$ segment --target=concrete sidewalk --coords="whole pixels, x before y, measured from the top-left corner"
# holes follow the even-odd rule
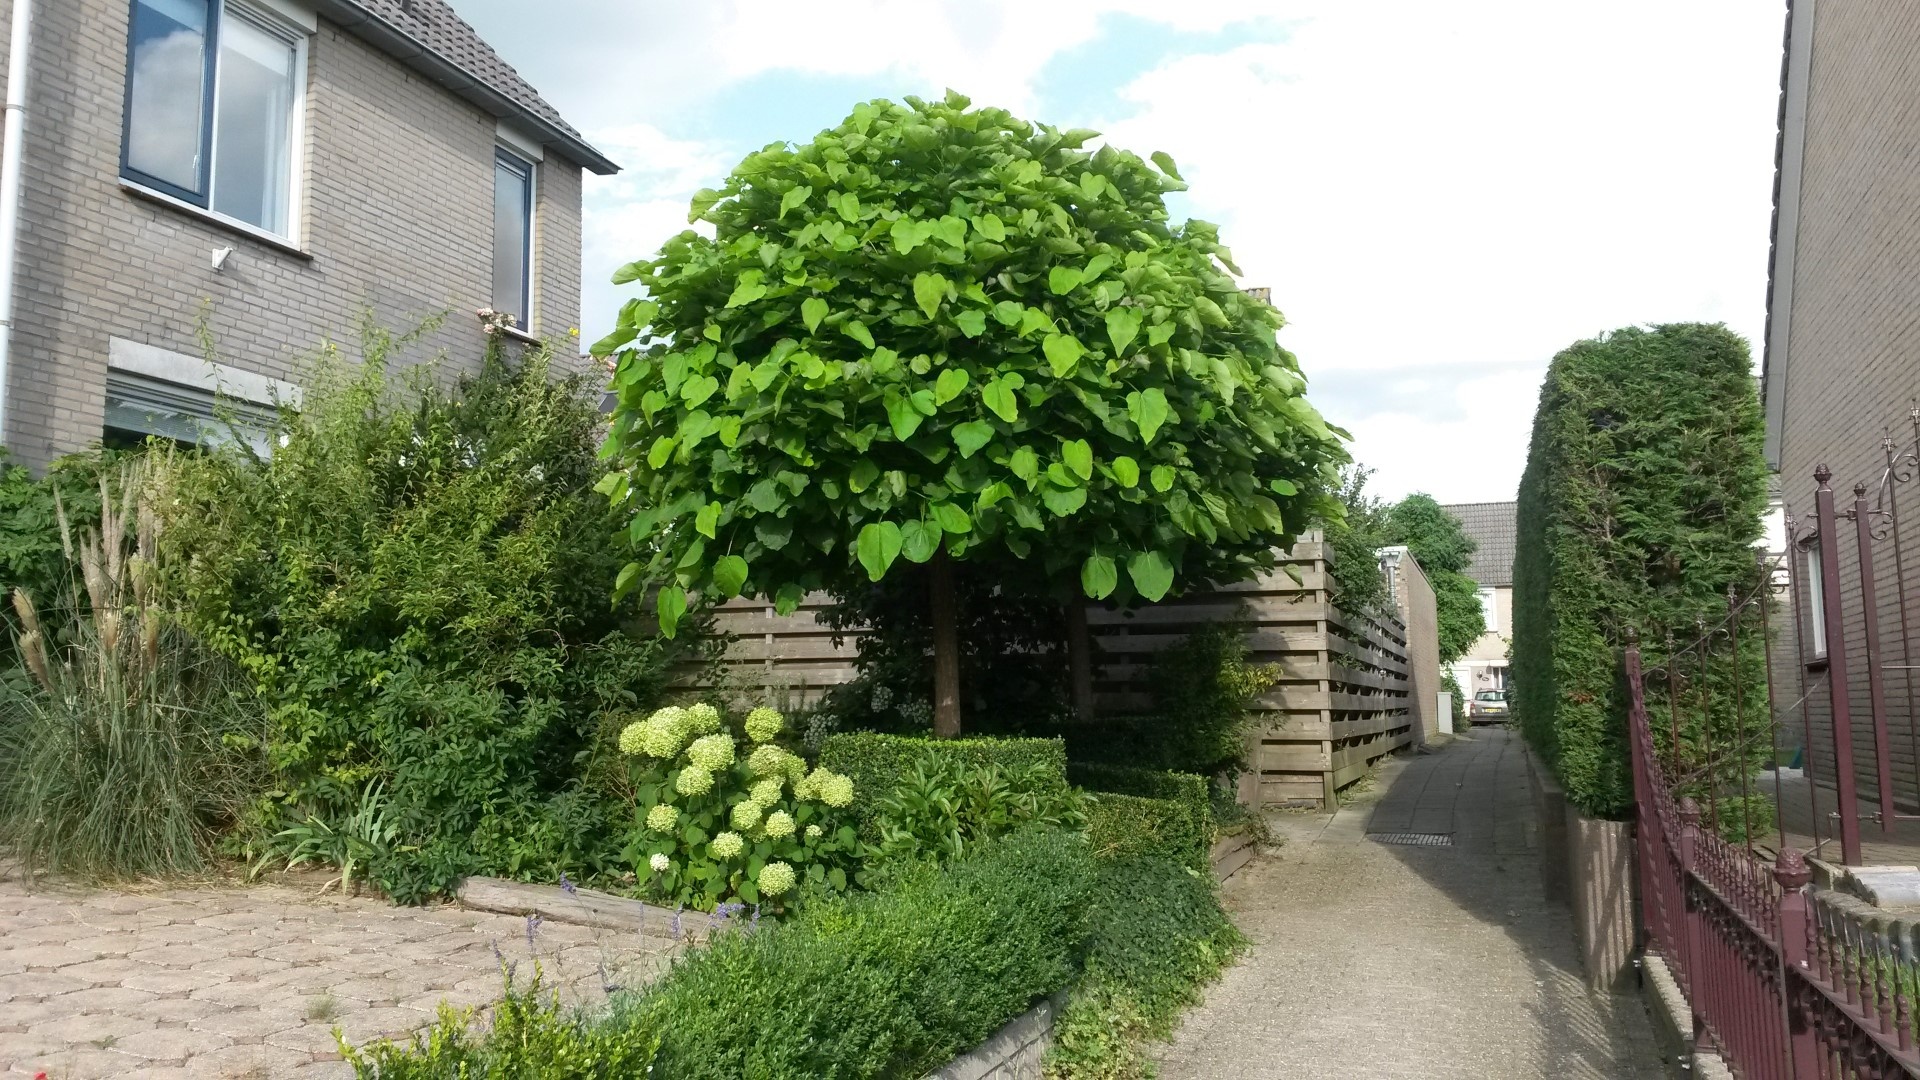
[[[1584,989],[1568,913],[1543,901],[1531,832],[1525,758],[1515,735],[1485,728],[1432,754],[1387,763],[1374,790],[1332,815],[1275,814],[1271,819],[1285,846],[1233,880],[1226,903],[1254,946],[1190,1014],[1161,1059],[1165,1080],[1224,1078],[1466,1078],[1598,1080],[1663,1076],[1651,1028],[1639,997],[1595,998]],[[1446,835],[1453,846],[1392,846],[1372,837],[1390,833]]]

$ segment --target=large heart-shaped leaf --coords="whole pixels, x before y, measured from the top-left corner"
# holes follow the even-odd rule
[[[982,389],[982,399],[984,404],[1002,419],[1010,423],[1018,419],[1019,411],[1013,388],[1003,379],[997,378],[988,382]]]
[[[896,439],[902,442],[908,440],[923,423],[925,418],[910,399],[890,394],[885,400],[885,407]]]
[[[1120,356],[1137,335],[1142,322],[1142,315],[1138,309],[1129,307],[1115,307],[1108,312],[1105,320],[1109,338],[1113,345],[1115,356]]]
[[[1030,483],[1037,478],[1039,471],[1037,454],[1029,447],[1020,447],[1009,457],[1008,468],[1019,478]]]
[[[1092,476],[1094,460],[1091,447],[1085,439],[1077,439],[1063,443],[1062,450],[1063,461],[1069,469],[1083,480],[1090,480]]]
[[[1062,517],[1070,515],[1085,506],[1088,497],[1086,487],[1077,487],[1064,489],[1045,485],[1041,491],[1043,501],[1051,512]]]
[[[1167,465],[1157,465],[1152,468],[1150,475],[1150,482],[1155,491],[1163,493],[1171,489],[1174,483],[1176,475],[1175,469]]]
[[[662,634],[669,639],[674,637],[679,623],[687,609],[687,596],[684,588],[676,584],[662,588],[656,598],[656,612]]]
[[[1044,339],[1042,347],[1054,377],[1064,378],[1072,373],[1085,351],[1080,342],[1072,336],[1061,334],[1053,334]]]
[[[1150,603],[1163,598],[1171,588],[1174,572],[1172,564],[1165,555],[1157,551],[1136,553],[1128,560],[1128,573],[1137,592]]]
[[[856,543],[857,557],[872,581],[880,581],[901,552],[903,539],[900,527],[892,522],[877,522],[863,526],[858,535]]]
[[[1116,565],[1112,559],[1104,555],[1093,555],[1084,560],[1081,572],[1081,582],[1084,594],[1093,599],[1102,600],[1111,595],[1117,586],[1118,578]]]
[[[874,339],[869,329],[865,323],[856,319],[849,319],[842,327],[842,333],[858,341],[869,349],[873,349],[875,345]]]
[[[737,555],[726,555],[715,561],[712,571],[712,581],[715,588],[723,597],[731,598],[739,595],[748,577],[749,567],[745,559]]]
[[[700,375],[685,380],[681,388],[681,396],[690,408],[697,408],[711,398],[719,388],[719,381],[712,376]]]
[[[1050,291],[1056,295],[1064,295],[1070,293],[1082,283],[1084,276],[1080,269],[1056,264],[1049,272],[1048,283]]]
[[[718,502],[710,502],[697,512],[695,526],[697,532],[709,538],[715,538],[717,522],[723,506]]]
[[[1150,444],[1169,416],[1170,406],[1163,391],[1157,387],[1141,392],[1129,393],[1127,397],[1128,413],[1138,429],[1143,442]]]
[[[1111,466],[1116,481],[1124,488],[1133,488],[1138,484],[1140,477],[1138,464],[1133,458],[1126,456],[1119,456],[1114,459]]]
[[[1290,481],[1280,478],[1275,478],[1269,482],[1270,488],[1277,494],[1284,496],[1290,496],[1298,494],[1298,487]]]
[[[818,297],[810,297],[802,302],[801,309],[803,322],[810,333],[815,331],[829,312],[829,305],[825,300]]]
[[[978,338],[985,332],[987,320],[986,313],[978,309],[970,309],[953,316],[953,323],[958,328],[969,338]]]
[[[953,439],[963,458],[970,458],[994,437],[994,428],[989,422],[976,420],[963,423],[955,426],[952,431]]]
[[[922,272],[915,276],[913,283],[913,290],[916,302],[920,309],[931,319],[936,313],[945,297],[949,282],[942,274]]]
[[[949,503],[939,503],[932,508],[935,521],[944,532],[956,534],[964,534],[972,531],[972,522],[970,516],[962,507]]]
[[[726,308],[736,308],[757,300],[765,296],[767,288],[751,270],[740,278],[726,304]]]
[[[799,185],[788,190],[782,197],[778,217],[783,220],[790,211],[804,205],[812,194],[812,188],[807,185]]]
[[[917,519],[908,521],[901,526],[902,542],[902,555],[913,563],[927,563],[937,551],[943,534],[939,527]]]
[[[963,368],[945,368],[936,379],[933,394],[936,404],[943,405],[960,395],[968,385],[969,377]]]

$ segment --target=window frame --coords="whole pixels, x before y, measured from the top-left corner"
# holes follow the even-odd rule
[[[496,186],[498,182],[498,170],[504,164],[523,175],[526,181],[522,210],[523,214],[521,271],[521,294],[518,305],[522,310],[504,312],[515,317],[515,328],[531,333],[533,295],[535,238],[539,163],[515,148],[496,141],[493,161]],[[492,290],[490,285],[489,306],[498,311],[505,311],[499,305],[499,298],[491,295]],[[498,206],[497,190],[494,205]]]
[[[190,190],[137,169],[130,164],[133,106],[135,47],[132,32],[133,17],[141,0],[127,0],[128,27],[119,167],[120,181],[166,198],[220,222],[298,247],[304,222],[305,141],[311,29],[265,3],[248,0],[209,0],[200,119],[201,159],[196,179],[201,191]],[[219,93],[222,26],[228,17],[244,19],[264,31],[284,40],[294,51],[293,95],[289,105],[286,231],[282,232],[213,209],[217,128],[215,111]]]
[[[1808,639],[1812,649],[1807,663],[1822,663],[1828,658],[1827,629],[1825,625],[1825,585],[1820,543],[1816,539],[1806,550],[1810,624]]]
[[[1498,592],[1495,587],[1482,587],[1477,590],[1483,613],[1485,633],[1500,634]]]

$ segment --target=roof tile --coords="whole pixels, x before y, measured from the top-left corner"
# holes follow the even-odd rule
[[[1483,587],[1511,587],[1513,583],[1513,567],[1517,536],[1517,504],[1513,502],[1490,502],[1445,505],[1441,508],[1459,519],[1465,532],[1478,546],[1467,572],[1468,576]]]

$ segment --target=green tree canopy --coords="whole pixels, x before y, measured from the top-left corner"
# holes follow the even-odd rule
[[[662,624],[670,630],[693,593],[768,596],[788,610],[807,592],[881,580],[897,560],[987,562],[1006,585],[1100,598],[1155,600],[1187,585],[1244,577],[1271,565],[1345,458],[1340,437],[1305,400],[1296,360],[1275,342],[1280,313],[1235,286],[1230,255],[1209,223],[1170,225],[1163,195],[1184,187],[1170,158],[1085,147],[1097,133],[1030,124],[951,93],[944,101],[869,102],[806,145],[777,144],[746,157],[721,188],[696,195],[689,220],[709,222],[713,237],[688,230],[615,276],[645,286],[594,353],[617,358],[607,494],[631,515],[629,535],[641,554],[620,573],[619,589],[659,580]]]

